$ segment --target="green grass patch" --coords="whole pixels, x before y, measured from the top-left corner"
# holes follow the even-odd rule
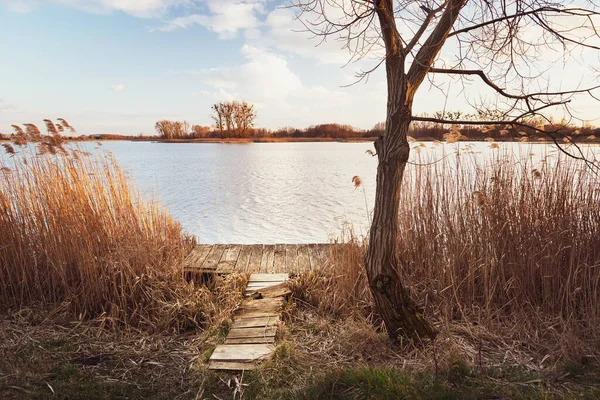
[[[554,396],[541,385],[529,384],[525,385],[513,384],[492,379],[483,376],[479,377],[463,365],[459,364],[437,377],[429,373],[404,373],[394,368],[382,367],[366,367],[337,370],[326,374],[314,379],[308,387],[298,390],[274,391],[264,398],[280,399],[321,400],[364,399],[376,400],[393,399],[432,399],[436,400],[455,399],[497,399],[501,398],[520,399],[542,399],[563,398]]]

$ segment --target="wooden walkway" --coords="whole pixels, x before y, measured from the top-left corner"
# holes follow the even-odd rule
[[[284,283],[292,275],[328,268],[336,246],[325,244],[294,245],[290,244],[262,245],[249,245],[229,244],[201,245],[196,246],[184,261],[184,273],[188,281],[206,281],[217,275],[223,275],[233,273],[250,273],[250,279],[245,292],[245,297],[235,315],[233,324],[224,344],[217,346],[209,360],[209,368],[216,370],[248,370],[257,368],[261,362],[271,357],[275,349],[275,338],[278,326],[281,322],[281,313],[284,303],[291,292]]]
[[[281,319],[281,313],[285,300],[291,293],[285,284],[289,274],[252,274],[245,292],[246,297],[242,302],[240,307],[236,313],[232,327],[229,332],[224,344],[216,347],[209,360],[209,368],[215,370],[247,370],[256,369],[261,362],[270,358],[275,350],[274,344],[277,329]]]
[[[260,245],[215,244],[217,245],[197,245],[190,255],[186,259],[184,265],[184,273],[191,274],[200,272],[224,274],[236,272],[249,273],[280,273],[295,274],[323,268],[329,266],[330,244],[293,245],[289,244]]]

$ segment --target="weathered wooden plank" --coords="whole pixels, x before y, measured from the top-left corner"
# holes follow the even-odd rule
[[[237,328],[249,328],[256,327],[277,326],[280,321],[280,316],[270,317],[248,318],[239,318],[235,319],[232,325],[232,329]]]
[[[241,248],[241,246],[237,245],[229,245],[223,253],[222,257],[217,265],[217,273],[229,273],[233,272],[235,268]]]
[[[275,312],[279,311],[283,303],[283,298],[266,298],[257,300],[253,299],[244,299],[241,304],[240,310],[246,311],[253,310],[270,311]]]
[[[260,365],[253,363],[234,362],[222,361],[211,361],[209,365],[209,369],[214,370],[227,370],[234,371],[253,370],[257,369]]]
[[[216,270],[218,264],[224,252],[228,245],[217,244],[219,245],[213,245],[210,252],[206,258],[202,266],[202,269],[212,270]]]
[[[196,245],[190,254],[186,258],[184,262],[184,269],[200,269],[203,263],[207,256],[211,252],[212,245],[206,245],[200,244],[202,245]]]
[[[244,328],[233,328],[228,332],[227,338],[244,338],[267,337],[273,337],[276,335],[277,327],[275,326],[268,327],[264,327]]]
[[[311,266],[311,270],[318,270],[326,268],[328,265],[328,260],[329,244],[314,244],[309,246],[309,253]]]
[[[308,245],[299,245],[297,253],[298,253],[297,258],[298,272],[296,273],[302,273],[307,272],[311,270],[311,267],[309,255],[309,249]]]
[[[259,273],[272,273],[273,271],[274,259],[274,255],[275,245],[263,245],[263,251],[260,266]]]
[[[251,245],[251,254],[248,266],[246,271],[252,273],[255,272],[259,272],[261,264],[263,252],[263,245]]]
[[[281,310],[273,311],[265,311],[258,309],[254,309],[256,310],[239,310],[236,314],[235,318],[247,319],[248,318],[271,317],[275,317],[280,316],[281,312]]]
[[[276,244],[274,251],[274,263],[272,273],[281,273],[286,272],[286,246],[283,244]]]
[[[264,289],[273,286],[280,285],[284,282],[255,282],[253,283],[249,283],[246,287],[247,290],[251,290]]]
[[[298,272],[298,251],[299,245],[293,244],[287,244],[286,247],[286,273],[297,274]]]
[[[238,345],[221,345],[217,346],[210,357],[210,361],[232,361],[239,362],[256,361],[264,359],[272,354],[275,346],[263,344],[252,344],[250,345],[240,344]]]
[[[250,275],[249,281],[250,283],[259,282],[282,282],[288,279],[289,275],[287,273],[269,274],[265,274],[255,273]]]
[[[251,299],[247,299],[243,300],[240,308],[236,314],[237,318],[265,317],[266,316],[278,316],[280,313],[283,306],[283,298],[266,298],[257,300]]]
[[[243,338],[226,338],[225,343],[226,344],[270,344],[275,342],[275,337],[273,336],[271,337],[265,337]]]
[[[252,251],[252,246],[248,245],[243,245],[241,247],[237,262],[235,267],[235,271],[243,273],[248,272],[248,267]]]
[[[260,296],[258,298],[269,298],[286,297],[291,294],[291,290],[286,283],[282,283],[275,285],[271,286],[261,289],[256,289],[253,295],[254,298],[257,298],[256,296]]]

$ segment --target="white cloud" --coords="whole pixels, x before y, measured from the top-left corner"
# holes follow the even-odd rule
[[[179,6],[191,6],[195,4],[197,0],[49,0],[53,3],[73,7],[87,12],[104,14],[114,11],[120,11],[141,18],[151,18],[158,17],[164,14],[168,9]],[[45,2],[38,0],[0,0],[0,4],[15,12],[29,12]]]
[[[184,74],[198,77],[210,90],[201,92],[202,96],[213,101],[246,100],[256,105],[258,110],[258,125],[273,128],[292,126],[298,127],[327,122],[351,123],[357,126],[369,127],[381,118],[371,112],[365,112],[365,107],[385,110],[385,91],[385,86],[373,85],[343,89],[330,89],[320,85],[305,85],[298,75],[291,70],[285,57],[272,51],[254,46],[244,45],[241,52],[248,61],[235,67],[225,67],[196,71],[188,71]]]
[[[123,84],[116,84],[111,87],[112,91],[117,92],[121,92],[125,90],[125,85]]]
[[[308,58],[314,59],[323,64],[344,64],[348,62],[351,56],[350,51],[342,49],[343,43],[337,40],[333,37],[326,41],[321,41],[313,35],[306,32],[306,27],[296,17],[295,12],[291,9],[284,9],[278,8],[269,13],[265,22],[267,29],[262,40],[270,45],[282,50]]]
[[[254,30],[261,25],[258,15],[266,12],[264,4],[265,0],[251,0],[239,1],[227,0],[225,1],[213,1],[207,2],[208,13],[204,14],[193,14],[172,19],[166,22],[164,26],[152,29],[155,31],[171,31],[181,28],[187,28],[194,25],[200,25],[218,34],[223,39],[227,39],[235,37],[240,30]]]
[[[290,95],[303,86],[299,77],[289,69],[287,60],[279,55],[260,48],[244,45],[240,51],[248,61],[240,66],[216,68],[191,73],[202,76],[203,82],[215,89],[221,90],[220,94],[227,96],[238,93],[255,99],[284,101]]]
[[[0,0],[0,5],[4,6],[10,11],[20,13],[26,13],[31,11],[36,5],[36,0]]]

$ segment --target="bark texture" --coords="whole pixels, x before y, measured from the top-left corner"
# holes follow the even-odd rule
[[[399,336],[415,339],[434,339],[435,333],[430,323],[423,318],[416,305],[403,285],[399,274],[400,264],[396,250],[396,242],[398,235],[398,213],[401,184],[410,149],[406,137],[410,121],[405,111],[400,111],[386,121],[391,130],[403,140],[393,140],[389,134],[377,140],[376,147],[379,158],[376,195],[373,219],[370,234],[370,241],[365,260],[369,283],[377,308],[385,323],[390,337],[395,340]]]
[[[395,339],[399,336],[422,340],[435,337],[435,332],[431,324],[423,318],[417,306],[402,283],[400,275],[400,263],[396,249],[396,243],[398,236],[398,213],[402,178],[409,157],[410,149],[407,138],[412,116],[412,105],[415,94],[444,43],[461,9],[466,4],[466,0],[449,0],[436,10],[428,10],[427,18],[411,42],[404,46],[396,26],[393,0],[382,0],[375,3],[386,52],[385,60],[388,90],[387,114],[385,135],[381,137],[375,142],[378,158],[377,180],[373,219],[370,232],[370,240],[365,262],[370,288],[376,303],[377,308],[385,323],[390,337]],[[441,13],[429,35],[415,56],[409,71],[405,71],[406,58],[437,14]]]

